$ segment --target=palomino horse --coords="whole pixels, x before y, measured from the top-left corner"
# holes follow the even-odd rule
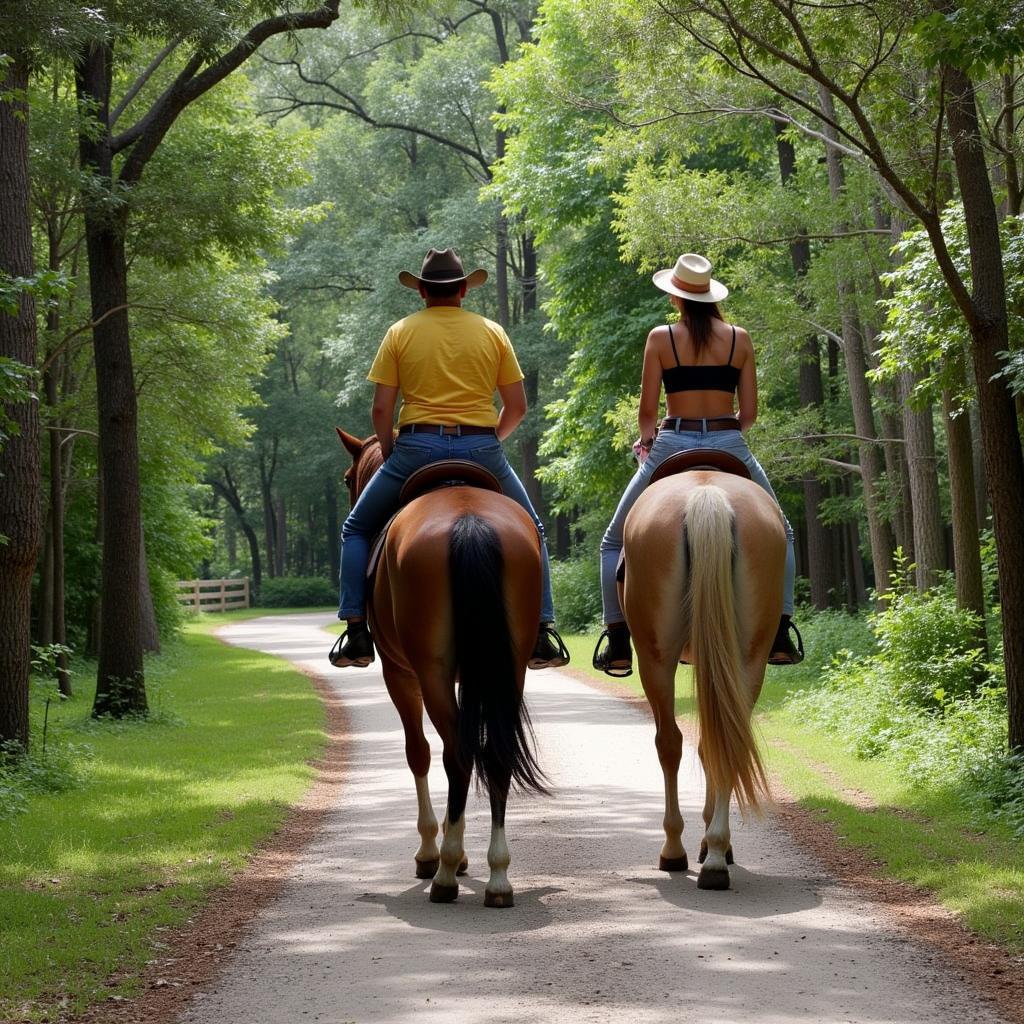
[[[741,806],[755,811],[768,788],[751,725],[752,710],[762,686],[766,665],[780,616],[786,541],[780,508],[762,488],[742,476],[699,469],[660,478],[663,464],[626,518],[624,530],[625,576],[620,597],[636,650],[642,684],[655,718],[657,750],[665,782],[664,842],[659,865],[663,871],[685,871],[689,865],[682,841],[683,821],[678,802],[677,779],[683,740],[674,715],[675,669],[680,659],[692,663],[697,701],[700,755],[706,776],[705,833],[701,844],[699,888],[728,889],[731,854],[729,825],[730,796],[734,791]],[[721,465],[721,453],[712,452],[707,460]],[[694,461],[689,451],[673,458]]]
[[[391,522],[379,560],[368,607],[374,641],[381,658],[385,683],[404,727],[406,758],[414,777],[418,803],[417,829],[422,840],[415,856],[417,878],[432,878],[431,902],[452,902],[458,895],[457,875],[467,870],[464,848],[465,809],[472,771],[489,794],[492,828],[487,857],[491,873],[484,893],[487,907],[512,907],[514,892],[506,874],[511,860],[503,829],[509,786],[546,793],[532,747],[532,731],[522,695],[528,659],[536,638],[541,592],[541,558],[539,534],[529,515],[509,497],[476,487],[456,486],[426,492],[405,505]],[[424,706],[441,739],[449,790],[441,850],[436,843],[438,826],[429,795],[427,778],[431,754],[423,729]],[[361,440],[338,429],[338,435],[354,461],[344,476],[353,504],[383,460],[376,437]]]

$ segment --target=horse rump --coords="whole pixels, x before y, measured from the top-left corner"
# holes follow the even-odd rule
[[[458,750],[465,767],[476,769],[478,783],[490,792],[493,784],[500,790],[510,783],[523,790],[548,793],[544,778],[533,751],[534,735],[522,694],[521,675],[525,662],[515,651],[504,595],[504,558],[500,537],[490,522],[475,513],[465,513],[455,521],[449,539],[449,553],[455,658],[459,682]]]

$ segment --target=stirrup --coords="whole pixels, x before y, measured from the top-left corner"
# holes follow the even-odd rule
[[[557,652],[553,657],[542,659],[531,657],[528,662],[528,669],[539,669],[548,667],[557,668],[568,664],[570,660],[570,654],[558,632],[550,625],[542,625],[538,631],[537,644],[542,638],[547,640],[553,648],[557,647]]]
[[[333,667],[368,667],[375,659],[372,638],[370,636],[370,654],[356,659],[350,659],[341,652],[344,645],[349,636],[349,631],[347,628],[338,638],[333,645],[328,656],[329,661]]]
[[[787,629],[786,640],[789,641],[788,630],[792,630],[796,635],[797,644],[794,650],[790,641],[789,644],[792,654],[787,651],[772,651],[768,660],[769,665],[795,665],[800,663],[804,660],[805,654],[801,635],[795,623],[790,619]]]
[[[596,670],[603,672],[612,678],[625,678],[633,674],[631,657],[627,665],[613,665],[609,663],[609,657],[611,641],[610,630],[606,628],[598,638],[592,658],[592,667]],[[607,639],[609,643],[609,648],[599,653],[602,642]]]

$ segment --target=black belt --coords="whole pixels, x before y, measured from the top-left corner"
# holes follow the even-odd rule
[[[683,431],[691,431],[700,432],[730,430],[740,430],[740,423],[735,417],[694,419],[690,418],[673,417],[664,419],[660,425],[661,429],[678,432]]]
[[[442,436],[491,435],[496,435],[496,428],[472,425],[454,425],[411,423],[399,428],[399,434],[427,433]]]

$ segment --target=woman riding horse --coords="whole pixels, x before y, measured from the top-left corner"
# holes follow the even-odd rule
[[[757,414],[757,388],[754,352],[748,332],[725,321],[717,304],[729,294],[726,286],[711,277],[711,263],[701,255],[683,254],[673,267],[654,273],[653,284],[667,293],[682,319],[677,325],[658,326],[649,333],[644,352],[639,415],[640,438],[634,446],[641,464],[626,489],[601,542],[601,583],[605,629],[597,646],[607,639],[606,649],[595,651],[593,666],[615,677],[632,674],[632,653],[629,630],[618,597],[616,579],[626,517],[649,483],[657,466],[673,453],[695,448],[715,448],[730,453],[744,462],[753,480],[778,503],[767,477],[748,447],[742,432],[754,424]],[[769,660],[773,664],[794,664],[803,659],[802,646],[795,647],[789,637],[794,603],[795,564],[792,527],[785,521],[787,544],[782,610]],[[662,384],[665,391],[667,417],[655,431]],[[738,398],[738,416],[733,406]]]
[[[460,307],[468,289],[483,284],[488,274],[481,268],[466,276],[459,255],[452,249],[428,251],[419,276],[403,270],[398,277],[402,285],[419,291],[426,308],[390,326],[367,377],[376,384],[371,416],[384,463],[360,495],[343,526],[339,618],[347,620],[348,630],[330,659],[337,667],[365,666],[374,660],[374,649],[366,623],[366,572],[372,540],[398,507],[400,490],[408,477],[420,467],[438,460],[457,458],[475,461],[496,476],[503,492],[528,512],[540,536],[543,565],[540,622],[529,662],[529,668],[558,667],[568,662],[568,653],[553,628],[554,614],[544,530],[524,488],[507,461],[500,442],[514,430],[526,413],[524,378],[507,335],[499,325]],[[394,412],[399,392],[402,397],[397,441],[393,436]],[[496,389],[502,398],[502,412],[496,412],[492,398]]]

